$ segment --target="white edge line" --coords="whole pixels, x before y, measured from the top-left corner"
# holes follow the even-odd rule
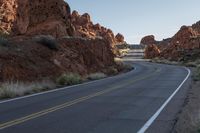
[[[162,111],[167,105],[175,95],[180,89],[187,80],[189,77],[191,73],[190,69],[186,68],[185,68],[188,72],[187,76],[186,77],[178,87],[173,93],[165,102],[156,112],[143,126],[137,133],[145,133],[145,131],[149,128],[159,115]]]
[[[6,100],[4,100],[0,101],[0,105],[1,104],[14,101],[23,99],[32,97],[41,95],[50,93],[60,91],[71,88],[80,86],[94,83],[105,80],[116,77],[117,76],[119,76],[119,75],[113,76],[97,80],[93,81],[90,81],[85,83],[69,86],[60,88],[54,89],[47,91],[42,92],[28,95],[27,96],[23,96],[19,97]],[[129,73],[136,70],[138,68],[134,67],[134,69],[128,72]],[[127,73],[122,73],[124,74],[120,74],[120,75],[121,76],[127,74]]]

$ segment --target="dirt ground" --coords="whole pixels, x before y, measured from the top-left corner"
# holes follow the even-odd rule
[[[200,81],[196,82],[193,82],[193,84],[191,88],[189,89],[187,98],[186,98],[184,106],[177,119],[177,121],[174,128],[173,133],[200,133]]]

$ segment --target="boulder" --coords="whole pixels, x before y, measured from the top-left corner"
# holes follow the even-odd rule
[[[115,39],[117,42],[118,43],[124,43],[125,41],[124,40],[124,36],[122,34],[118,33],[115,37]]]
[[[151,59],[159,56],[160,54],[160,50],[157,45],[153,44],[150,44],[146,46],[145,51],[145,58],[147,59]]]
[[[156,43],[154,35],[150,35],[143,37],[141,40],[140,44],[144,45],[155,44]]]

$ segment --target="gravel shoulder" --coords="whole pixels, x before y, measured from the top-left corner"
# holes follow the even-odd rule
[[[193,82],[193,83],[191,87],[188,91],[188,94],[186,99],[182,110],[178,116],[177,121],[174,127],[173,133],[200,133],[200,81],[196,82]]]

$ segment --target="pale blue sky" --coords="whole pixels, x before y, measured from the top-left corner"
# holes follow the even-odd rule
[[[119,32],[123,34],[125,38],[128,43],[139,43],[141,38],[146,35],[153,34],[155,35],[157,40],[161,40],[164,38],[170,37],[176,33],[182,25],[190,25],[200,20],[200,0],[66,0],[69,4],[72,10],[76,10],[82,14],[86,12],[90,14],[92,19],[94,23],[99,23],[104,26],[113,30],[115,34]]]

